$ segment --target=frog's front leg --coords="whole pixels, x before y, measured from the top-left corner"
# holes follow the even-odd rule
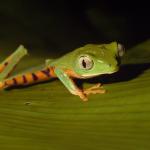
[[[73,80],[66,74],[64,70],[57,68],[55,68],[55,72],[57,76],[65,86],[72,94],[77,95],[84,101],[85,101],[89,100],[87,99],[87,95],[82,91],[84,90],[79,89],[75,84]]]
[[[27,53],[27,51],[21,44],[17,49],[16,51],[3,61],[0,65],[0,81],[3,80],[8,77],[18,63]]]

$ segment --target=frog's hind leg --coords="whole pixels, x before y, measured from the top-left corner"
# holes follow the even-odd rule
[[[0,65],[0,82],[7,78],[9,75],[13,70],[18,63],[21,59],[21,58],[27,54],[27,51],[21,44],[17,49],[16,51],[3,61]]]

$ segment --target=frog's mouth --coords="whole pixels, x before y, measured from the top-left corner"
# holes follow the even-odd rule
[[[102,75],[108,74],[112,74],[118,71],[119,69],[118,65],[117,67],[113,68],[111,68],[113,69],[108,72],[99,73],[87,74],[82,75],[81,78],[85,78],[88,79],[86,78],[96,77]]]
[[[112,69],[112,70],[105,74],[111,74],[117,72],[119,69],[118,65],[117,67],[113,68]]]

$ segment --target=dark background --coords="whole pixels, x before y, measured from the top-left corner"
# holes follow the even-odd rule
[[[44,52],[47,51],[53,54],[62,54],[87,43],[108,43],[111,41],[118,41],[124,44],[128,48],[133,46],[148,39],[150,34],[149,26],[150,27],[149,5],[147,1],[140,1],[124,0],[120,1],[100,0],[54,0],[56,1],[46,0],[0,0],[0,41],[1,47],[16,47],[21,43],[23,44],[32,51],[38,51],[39,50]]]

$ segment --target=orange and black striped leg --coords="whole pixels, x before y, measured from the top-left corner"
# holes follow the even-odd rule
[[[13,70],[21,59],[21,58],[27,54],[27,50],[22,46],[19,46],[17,50],[7,58],[0,64],[0,81],[1,81],[8,77]]]
[[[53,68],[48,68],[38,71],[30,73],[31,72],[20,75],[15,76],[11,78],[9,78],[1,82],[0,83],[0,89],[3,89],[11,87],[20,86],[30,85],[36,83],[43,82],[41,81],[46,81],[50,79],[55,77],[54,73]]]

